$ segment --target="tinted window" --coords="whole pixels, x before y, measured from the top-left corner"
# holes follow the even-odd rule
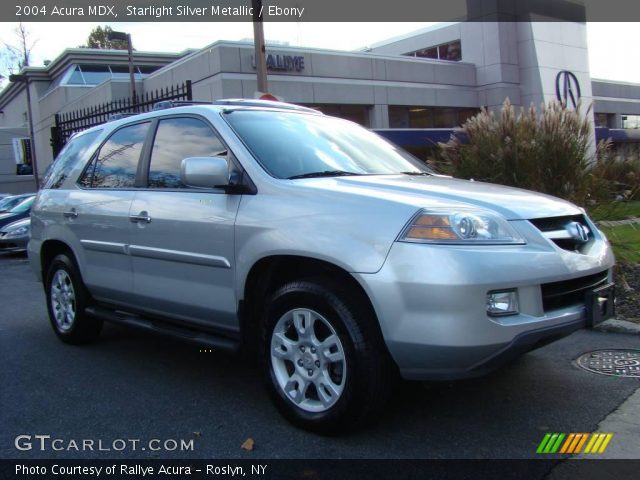
[[[66,145],[55,160],[45,179],[43,188],[56,189],[62,185],[79,160],[86,159],[89,153],[89,149],[100,133],[99,130],[75,137]]]
[[[204,121],[194,118],[168,118],[160,121],[157,130],[152,150],[149,172],[148,183],[149,188],[185,188],[180,179],[180,173],[181,163],[184,158],[191,157],[216,156],[221,154],[225,151],[225,147],[215,135],[212,130]]]
[[[431,172],[424,164],[406,152],[386,141],[379,136],[353,123],[331,117],[283,112],[249,111],[235,111],[225,117],[266,170],[276,177],[285,178],[319,172],[339,171],[357,174],[390,174],[406,172]]]
[[[146,122],[122,128],[115,132],[101,148],[97,157],[87,170],[80,182],[83,186],[97,188],[129,188],[134,187],[137,167],[145,139],[150,123]]]

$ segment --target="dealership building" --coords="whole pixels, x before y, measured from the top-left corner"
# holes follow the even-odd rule
[[[403,132],[409,147],[427,147],[437,133],[459,126],[482,107],[498,109],[507,98],[516,106],[538,105],[559,98],[571,105],[579,100],[593,107],[590,116],[594,122],[596,138],[612,138],[619,149],[637,149],[640,141],[640,84],[592,79],[589,70],[586,27],[584,23],[556,22],[464,22],[435,26],[378,43],[362,51],[349,52],[266,44],[269,92],[285,101],[314,107],[328,114],[346,118],[382,132]],[[28,67],[0,93],[0,192],[28,191],[34,188],[31,161],[35,155],[40,175],[52,161],[57,144],[52,137],[64,118],[89,117],[128,97],[130,86],[126,51],[68,49],[44,67]],[[142,99],[152,99],[188,86],[188,95],[195,101],[209,101],[226,98],[255,98],[257,87],[253,43],[218,41],[204,48],[175,54],[134,51],[135,86]],[[29,109],[33,126],[33,138],[30,142]]]

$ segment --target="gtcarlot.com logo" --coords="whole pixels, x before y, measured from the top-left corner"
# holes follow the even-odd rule
[[[120,438],[111,440],[97,439],[72,439],[54,438],[50,435],[30,435],[26,434],[15,437],[14,445],[17,450],[24,451],[36,450],[41,451],[97,451],[101,452],[142,451],[194,451],[194,440],[174,439],[153,439],[145,440],[129,438]]]
[[[577,454],[581,453],[590,454],[603,454],[613,437],[613,433],[571,433],[567,434],[563,433],[547,433],[542,440],[537,449],[536,453],[541,454]]]

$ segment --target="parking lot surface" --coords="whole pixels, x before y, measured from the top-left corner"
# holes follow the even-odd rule
[[[48,323],[42,285],[37,282],[24,255],[0,253],[0,458],[381,458],[535,458],[537,446],[546,432],[590,432],[640,386],[637,379],[602,376],[579,369],[573,361],[587,351],[609,348],[640,349],[640,341],[637,335],[582,330],[562,340],[525,355],[488,377],[456,382],[428,383],[404,383],[397,389],[386,412],[377,424],[351,435],[335,438],[321,437],[294,428],[279,416],[263,389],[258,371],[237,357],[215,352],[203,352],[195,345],[106,324],[99,342],[81,347],[65,345],[56,338]],[[81,442],[87,438],[110,448],[116,440],[140,440],[136,449],[101,451],[68,449],[70,441]],[[63,450],[41,449],[35,441],[31,450],[16,450],[15,440],[18,435],[50,435]],[[193,440],[193,451],[148,449],[150,439],[160,439],[159,447],[166,440]],[[252,451],[240,448],[249,437],[254,442]]]

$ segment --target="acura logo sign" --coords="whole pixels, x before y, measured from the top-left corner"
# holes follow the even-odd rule
[[[556,96],[558,101],[567,106],[571,105],[575,109],[581,97],[580,86],[577,78],[574,73],[564,70],[558,73],[556,77]]]
[[[570,222],[565,228],[573,240],[582,243],[586,243],[589,239],[589,231],[587,227],[578,222]]]

